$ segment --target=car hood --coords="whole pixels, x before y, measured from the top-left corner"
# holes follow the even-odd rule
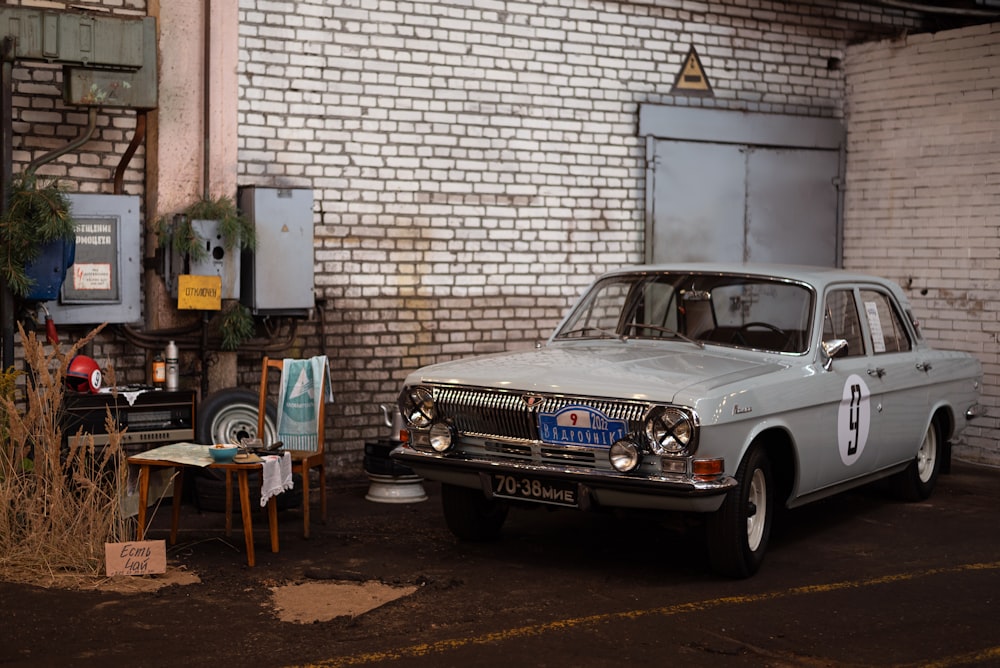
[[[720,349],[700,349],[690,343],[625,340],[550,345],[544,348],[521,352],[500,353],[456,360],[425,367],[410,375],[406,384],[422,382],[473,386],[542,393],[554,393],[666,402],[683,402],[682,391],[696,385],[701,396],[713,389],[787,368],[787,364],[772,356],[755,360]]]

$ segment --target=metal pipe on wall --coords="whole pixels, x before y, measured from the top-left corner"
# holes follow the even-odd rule
[[[211,60],[211,28],[212,0],[205,0],[205,12],[203,18],[203,98],[202,102],[203,126],[203,167],[202,171],[203,199],[208,201],[211,195],[210,182],[210,164],[211,150],[210,143],[211,133],[210,128]],[[208,396],[210,388],[208,368],[208,318],[207,313],[202,316],[202,344],[200,348],[201,380],[201,397]]]
[[[123,194],[124,190],[124,174],[138,148],[144,140],[146,135],[146,111],[138,111],[136,118],[136,127],[134,135],[121,160],[116,168],[114,178],[114,194]]]
[[[14,39],[7,37],[2,40],[0,56],[1,61],[0,68],[0,204],[5,215],[9,207],[10,186],[13,176],[12,151],[13,129],[13,114],[12,110],[13,82]],[[7,370],[14,365],[14,330],[15,320],[14,316],[13,295],[6,281],[0,276],[0,327],[2,331],[2,370]]]
[[[212,0],[206,0],[203,21],[204,36],[203,41],[203,148],[203,196],[206,201],[210,199],[211,192],[210,185],[210,165],[211,151],[210,142],[211,134],[210,130],[211,94],[211,34]]]
[[[33,174],[37,169],[54,160],[68,152],[82,146],[88,142],[96,129],[98,108],[92,106],[88,111],[88,125],[80,137],[66,145],[43,155],[31,162],[24,172],[29,175]]]

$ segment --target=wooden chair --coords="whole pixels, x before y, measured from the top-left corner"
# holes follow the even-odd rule
[[[301,474],[303,499],[303,536],[308,539],[310,535],[310,471],[315,468],[319,473],[320,495],[320,509],[321,521],[325,524],[327,516],[327,502],[324,443],[325,437],[325,408],[328,393],[326,368],[324,363],[324,369],[312,390],[317,398],[315,404],[317,411],[316,431],[314,447],[303,449],[291,442],[285,441],[284,449],[290,453],[292,460],[292,472]],[[270,383],[277,389],[283,381],[284,367],[284,360],[265,357],[263,357],[259,396],[257,437],[266,439],[266,430],[265,426],[267,402],[269,395],[269,372],[276,371],[279,378],[279,383]],[[280,426],[282,406],[277,404],[278,424]],[[283,440],[282,434],[278,433],[275,439]]]

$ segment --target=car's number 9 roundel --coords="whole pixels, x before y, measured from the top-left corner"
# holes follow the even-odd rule
[[[851,374],[846,380],[839,408],[838,421],[838,442],[841,458],[844,464],[849,466],[853,464],[860,458],[868,438],[871,418],[870,401],[870,392],[868,386],[860,376]]]

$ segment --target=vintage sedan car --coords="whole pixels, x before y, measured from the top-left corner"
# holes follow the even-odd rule
[[[886,477],[905,499],[926,499],[950,456],[950,445],[979,411],[981,364],[968,353],[934,350],[923,338],[902,290],[891,281],[831,268],[692,264],[627,268],[597,278],[543,346],[534,350],[495,354],[427,366],[409,375],[397,401],[409,437],[392,455],[427,479],[440,481],[444,515],[450,530],[462,539],[479,540],[497,537],[511,504],[547,504],[581,509],[638,508],[695,513],[704,518],[709,560],[717,573],[744,578],[756,572],[764,556],[777,505],[793,507]]]

